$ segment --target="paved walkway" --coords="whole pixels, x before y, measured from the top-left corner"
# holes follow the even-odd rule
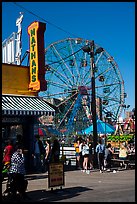
[[[53,192],[48,186],[48,173],[36,174],[31,174],[26,176],[28,180],[28,185],[27,194],[30,199],[23,200],[23,202],[135,202],[135,169],[131,170],[120,170],[115,173],[111,172],[107,172],[101,173],[97,170],[93,170],[89,175],[79,170],[65,171],[64,175],[65,177],[65,185],[61,188],[59,187],[53,188]],[[2,184],[2,193],[5,189],[6,180]],[[13,202],[19,202],[18,200]]]

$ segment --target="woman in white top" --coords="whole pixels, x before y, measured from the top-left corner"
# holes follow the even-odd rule
[[[83,171],[87,173],[89,173],[88,168],[89,152],[89,148],[88,143],[87,145],[85,140],[83,140],[82,149],[82,155],[84,160],[83,161]]]
[[[45,163],[44,161],[45,165],[45,171],[49,170],[48,169],[48,166],[50,157],[51,149],[51,143],[49,139],[48,138],[45,142],[46,145],[45,150]]]

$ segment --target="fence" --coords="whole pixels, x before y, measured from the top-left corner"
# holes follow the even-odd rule
[[[75,147],[67,147],[61,146],[60,149],[60,157],[63,161],[64,159],[65,164],[68,165],[76,166],[76,160],[75,151]]]

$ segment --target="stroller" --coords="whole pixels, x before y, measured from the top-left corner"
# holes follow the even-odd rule
[[[15,198],[17,195],[18,192],[21,196],[25,196],[24,195],[27,189],[28,183],[28,181],[24,178],[19,180],[19,176],[21,175],[15,174],[10,174],[9,173],[8,178],[6,185],[6,189],[3,193],[3,197],[7,197],[6,196],[10,198]]]

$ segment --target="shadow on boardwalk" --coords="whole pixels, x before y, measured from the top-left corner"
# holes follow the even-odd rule
[[[17,195],[16,199],[11,197],[3,197],[2,202],[16,202],[14,203],[21,202],[54,202],[54,201],[58,202],[62,200],[72,198],[80,195],[80,193],[85,191],[92,190],[94,190],[90,188],[89,190],[88,188],[79,186],[80,187],[76,187],[61,189],[50,190],[46,191],[45,189],[41,190],[37,190],[29,192],[26,193],[26,198],[23,199],[18,196]]]

